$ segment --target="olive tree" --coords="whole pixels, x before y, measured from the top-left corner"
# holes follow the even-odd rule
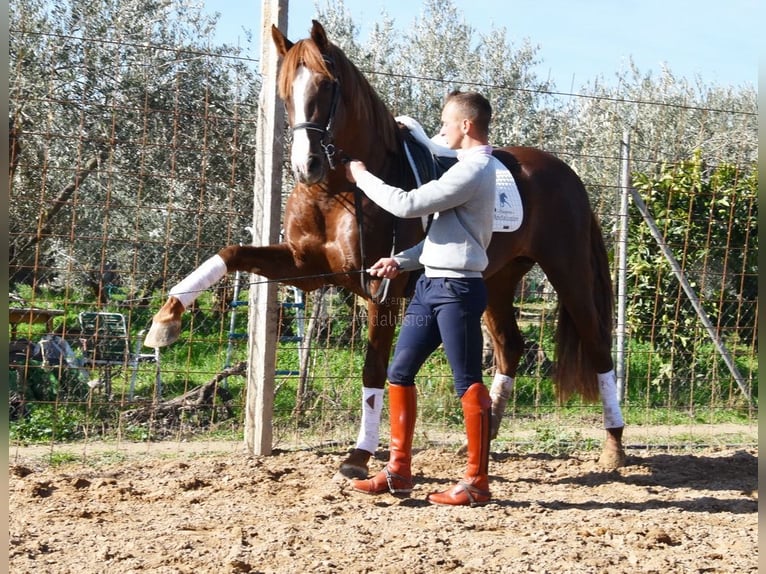
[[[116,284],[131,293],[144,293],[186,272],[203,256],[198,253],[240,238],[233,230],[247,226],[252,203],[253,140],[259,80],[246,60],[234,58],[241,50],[228,46],[211,46],[209,38],[216,21],[202,15],[199,4],[190,0],[96,0],[13,0],[10,5],[10,107],[13,124],[20,129],[21,155],[10,193],[10,267],[13,281],[45,283],[65,289],[86,287],[104,301]]]

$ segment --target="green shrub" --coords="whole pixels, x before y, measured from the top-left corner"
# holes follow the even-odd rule
[[[82,410],[77,408],[35,403],[29,405],[26,416],[18,421],[12,421],[10,425],[10,437],[11,441],[32,442],[70,441],[83,438],[83,430],[85,418]]]

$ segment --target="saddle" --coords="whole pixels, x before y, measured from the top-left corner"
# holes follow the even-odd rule
[[[457,162],[457,151],[439,144],[436,138],[428,138],[420,124],[415,120],[407,116],[400,116],[395,119],[404,130],[405,151],[416,178],[417,187],[440,176]],[[495,149],[493,156],[496,172],[496,185],[495,216],[493,224],[493,232],[512,232],[519,228],[523,219],[523,207],[518,188],[509,168],[499,157],[503,157],[507,161],[515,162],[515,158]]]
[[[441,145],[427,137],[421,125],[413,119],[407,116],[400,116],[395,119],[403,129],[405,145],[405,150],[416,178],[418,187],[427,182],[438,178],[457,162],[457,151]]]

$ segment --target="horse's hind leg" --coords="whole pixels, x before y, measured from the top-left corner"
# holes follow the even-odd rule
[[[600,465],[611,470],[625,465],[625,454],[622,444],[622,438],[624,423],[616,387],[615,376],[611,354],[611,319],[609,329],[602,327],[600,314],[594,298],[598,296],[611,297],[611,293],[600,293],[596,279],[584,288],[575,288],[572,283],[571,272],[549,268],[544,270],[549,279],[556,289],[560,305],[563,309],[559,315],[559,329],[563,325],[569,337],[574,336],[574,330],[593,370],[585,372],[577,372],[576,376],[589,378],[585,382],[589,388],[597,385],[597,391],[603,406],[606,440],[599,461]],[[566,385],[568,377],[573,376],[568,371],[572,363],[577,362],[573,353],[559,349],[557,372],[559,384]],[[575,263],[574,256],[570,268],[585,270],[590,268],[586,262]],[[575,348],[570,342],[569,349]]]
[[[523,352],[524,342],[516,320],[514,302],[514,296],[517,284],[535,263],[529,260],[516,260],[510,265],[486,280],[488,292],[488,305],[484,316],[485,322],[492,338],[494,350],[495,372],[490,390],[492,405],[490,431],[490,439],[496,438],[509,399],[513,388],[516,372]]]
[[[604,414],[606,440],[598,462],[600,466],[609,469],[616,469],[625,465],[626,456],[622,443],[624,424],[616,386],[616,381],[614,369],[604,373],[598,373],[599,390]]]
[[[622,443],[622,437],[624,426],[624,420],[617,390],[615,373],[611,356],[611,345],[606,342],[598,343],[598,337],[592,337],[583,339],[583,349],[593,357],[592,362],[596,370],[595,376],[598,386],[598,391],[603,411],[603,422],[606,434],[606,439],[598,462],[600,466],[609,469],[619,468],[625,465],[626,457]],[[588,320],[582,320],[580,324],[589,324]],[[586,301],[581,303],[586,306]],[[608,355],[608,360],[604,357]]]

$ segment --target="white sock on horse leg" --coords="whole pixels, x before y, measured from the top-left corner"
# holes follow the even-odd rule
[[[514,378],[509,376],[498,373],[495,373],[489,393],[493,403],[499,399],[503,400],[505,405],[509,399],[511,395],[514,383]]]
[[[372,453],[376,452],[379,442],[379,430],[383,401],[384,389],[367,388],[364,386],[362,400],[362,417],[360,429],[357,441],[356,448]]]
[[[186,308],[205,290],[216,283],[227,274],[227,266],[223,259],[217,254],[204,262],[193,272],[170,290],[169,295],[177,298]]]
[[[505,410],[512,393],[514,382],[514,378],[500,373],[495,373],[491,387],[489,392],[491,401],[490,440],[497,437]]]
[[[614,369],[604,373],[597,374],[599,389],[603,407],[604,425],[606,429],[613,428],[622,428],[624,424],[617,390]]]

